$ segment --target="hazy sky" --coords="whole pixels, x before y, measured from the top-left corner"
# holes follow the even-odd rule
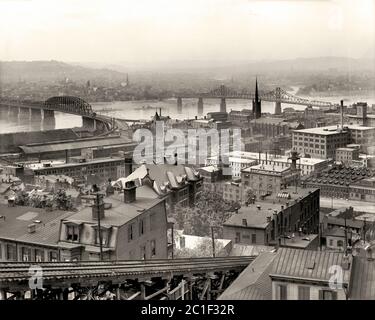
[[[45,60],[114,62],[125,61],[140,63],[144,62],[174,60],[236,60],[281,59],[300,57],[329,56],[373,57],[375,38],[375,0],[175,0],[0,0],[0,60]]]

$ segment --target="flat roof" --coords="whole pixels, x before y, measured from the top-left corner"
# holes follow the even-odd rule
[[[293,132],[298,133],[306,133],[311,134],[328,135],[339,134],[347,131],[341,131],[341,127],[333,126],[323,126],[325,127],[320,127],[304,129],[293,130]],[[369,130],[375,130],[375,127],[370,127],[354,125],[348,125],[344,124],[344,129],[347,128],[350,130],[364,130],[362,131]]]
[[[113,146],[127,144],[131,145],[135,143],[130,139],[126,137],[120,136],[111,137],[101,138],[100,137],[85,139],[74,140],[60,141],[48,143],[43,143],[23,145],[18,147],[26,154],[35,154],[49,152],[55,152],[69,150],[89,148],[94,147],[109,146]]]
[[[242,171],[246,172],[263,171],[267,173],[268,172],[276,172],[280,173],[288,171],[290,171],[290,169],[291,168],[287,167],[282,168],[282,167],[269,164],[258,164],[242,170]]]
[[[118,161],[124,161],[124,158],[118,157],[107,157],[105,158],[99,158],[84,162],[80,162],[58,163],[54,164],[50,165],[52,166],[44,167],[42,163],[40,166],[36,165],[29,168],[35,170],[47,170],[57,168],[65,168],[79,166],[84,166],[96,164],[103,163]]]
[[[259,153],[255,152],[237,151],[233,151],[229,153],[228,154],[228,155],[236,158],[245,158],[250,159],[259,160]],[[302,157],[297,161],[297,165],[301,164],[302,165],[314,165],[320,163],[328,162],[328,159],[310,158]],[[270,161],[286,163],[291,163],[291,161],[288,156],[284,155],[275,155],[267,152],[267,161]],[[262,161],[266,159],[266,153],[260,153],[260,157]]]

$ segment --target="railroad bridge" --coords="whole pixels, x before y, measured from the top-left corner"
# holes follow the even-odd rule
[[[45,101],[13,100],[4,98],[0,99],[0,116],[1,118],[29,120],[35,120],[40,119],[48,128],[48,123],[54,123],[54,112],[61,112],[81,116],[83,120],[83,126],[90,129],[102,131],[110,131],[115,129],[116,125],[114,118],[97,114],[93,111],[92,106],[81,98],[70,96],[58,96],[49,98]]]
[[[179,112],[182,112],[182,98],[198,98],[198,112],[200,115],[203,111],[203,99],[221,99],[220,108],[221,111],[226,111],[226,99],[242,99],[251,100],[255,99],[255,93],[245,90],[237,91],[222,84],[221,86],[210,91],[206,92],[190,94],[192,93],[177,93],[175,96],[177,100],[177,108]],[[281,104],[283,103],[290,104],[332,109],[333,108],[337,108],[338,105],[330,102],[315,100],[311,100],[293,95],[284,90],[277,86],[274,90],[267,92],[260,92],[259,97],[262,101],[275,102],[275,114],[281,114]]]
[[[197,299],[205,300],[214,299],[227,287],[248,264],[254,260],[255,256],[234,257],[196,258],[146,260],[70,262],[0,262],[0,300],[29,299],[79,300],[102,299],[129,300],[137,299],[148,300],[154,299],[158,300]]]

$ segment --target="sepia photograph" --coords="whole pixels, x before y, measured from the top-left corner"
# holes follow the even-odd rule
[[[66,301],[68,308],[76,300],[116,300],[131,313],[124,318],[197,316],[248,317],[248,308],[238,301],[271,300],[286,300],[316,300],[320,307],[326,303],[318,300],[375,300],[375,0],[19,0],[0,0],[0,310],[5,300],[40,301]]]

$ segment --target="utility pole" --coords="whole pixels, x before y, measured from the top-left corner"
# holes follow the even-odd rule
[[[101,219],[100,216],[100,197],[98,192],[96,195],[96,202],[98,213],[97,211],[98,223],[98,232],[99,238],[100,256],[100,261],[103,261],[103,255],[102,240],[102,236],[100,220]]]
[[[346,218],[346,214],[344,214],[345,231],[345,256],[347,255],[348,251],[347,249],[348,245],[347,229]]]
[[[172,248],[172,252],[171,256],[173,260],[174,258],[174,223],[172,223],[171,234]]]
[[[215,256],[215,243],[214,230],[214,226],[211,226],[211,230],[212,242],[212,246],[213,256],[215,259],[216,254]]]

